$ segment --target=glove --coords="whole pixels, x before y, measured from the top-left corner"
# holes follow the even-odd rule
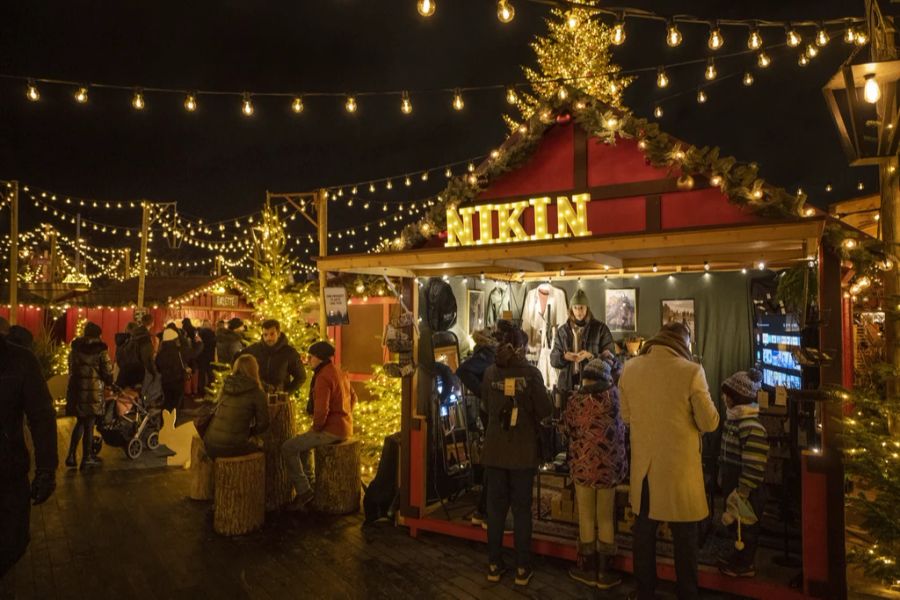
[[[31,485],[31,497],[33,505],[38,505],[44,503],[52,495],[56,487],[55,474],[53,471],[39,470],[36,473]]]

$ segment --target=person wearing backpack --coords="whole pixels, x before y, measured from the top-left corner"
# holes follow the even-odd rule
[[[77,417],[77,423],[72,432],[68,453],[65,463],[67,467],[75,467],[77,447],[80,441],[82,446],[81,470],[98,466],[103,462],[93,454],[93,440],[94,424],[97,417],[103,415],[104,387],[113,385],[112,367],[106,343],[101,340],[101,327],[89,321],[84,328],[84,335],[72,341],[68,362],[69,379],[66,396],[66,415]]]

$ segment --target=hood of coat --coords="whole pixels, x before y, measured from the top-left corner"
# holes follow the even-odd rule
[[[261,389],[258,382],[240,373],[231,373],[224,378],[222,392],[231,395],[240,395],[253,390],[257,390]]]
[[[98,354],[109,349],[108,348],[107,344],[98,338],[79,337],[72,341],[72,349],[73,351],[85,354]]]

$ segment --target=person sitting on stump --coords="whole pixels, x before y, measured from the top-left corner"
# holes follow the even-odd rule
[[[272,318],[262,322],[262,340],[247,347],[241,354],[249,354],[255,357],[259,365],[260,371],[260,378],[267,392],[272,392],[276,391],[291,394],[299,389],[305,381],[306,373],[296,349],[290,345],[286,336],[280,329],[280,323]]]
[[[215,412],[203,437],[205,449],[210,458],[242,456],[259,450],[261,446],[258,436],[269,429],[269,415],[267,405],[267,398],[259,378],[259,366],[252,356],[246,355],[238,357],[234,364],[233,371],[225,377],[220,395],[216,405]]]
[[[309,363],[313,369],[308,408],[312,408],[313,423],[311,429],[284,442],[282,446],[282,452],[290,479],[297,494],[293,502],[288,506],[288,510],[303,510],[314,495],[311,482],[310,453],[314,448],[344,441],[352,435],[352,411],[356,397],[346,376],[331,360],[335,352],[335,348],[323,340],[311,345],[309,349]]]

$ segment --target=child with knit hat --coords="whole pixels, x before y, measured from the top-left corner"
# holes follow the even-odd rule
[[[761,387],[762,375],[756,368],[731,374],[722,384],[722,393],[727,409],[721,445],[720,481],[727,508],[722,522],[729,524],[737,518],[735,551],[728,558],[720,557],[720,569],[724,574],[734,577],[755,577],[754,564],[762,515],[765,507],[765,492],[764,479],[769,448],[767,432],[759,419],[759,407],[757,403],[757,393]],[[737,515],[731,513],[738,507],[744,507]]]

